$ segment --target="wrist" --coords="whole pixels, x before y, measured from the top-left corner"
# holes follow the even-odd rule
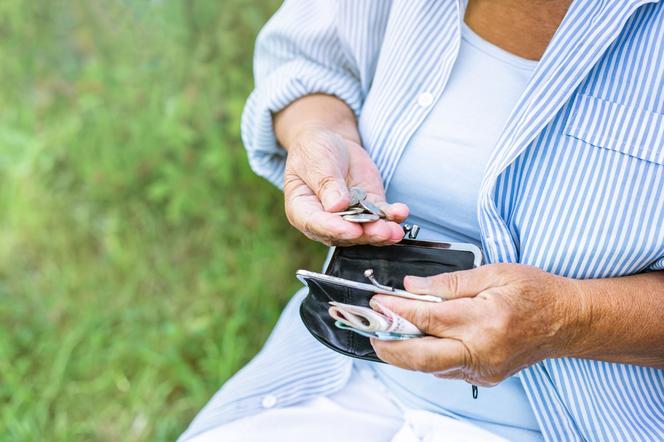
[[[585,288],[582,280],[557,276],[558,281],[556,293],[554,293],[558,328],[556,332],[551,357],[572,357],[583,353],[584,344],[587,340],[591,329],[592,317],[592,311],[589,294]]]
[[[317,145],[320,140],[328,140],[331,138],[336,138],[348,142],[348,141],[359,144],[359,134],[347,128],[343,131],[341,127],[331,127],[319,121],[314,121],[310,122],[305,122],[293,129],[288,139],[288,146],[285,146],[288,151],[298,148],[306,148],[313,145]]]
[[[319,94],[315,94],[300,98],[273,116],[273,122],[277,139],[286,150],[290,150],[307,137],[315,136],[317,133],[332,132],[348,140],[360,144],[360,138],[354,113],[343,101],[333,96]]]

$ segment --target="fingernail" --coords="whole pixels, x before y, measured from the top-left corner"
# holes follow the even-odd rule
[[[404,284],[411,290],[425,290],[431,288],[431,282],[430,278],[413,276],[406,276],[404,280]]]

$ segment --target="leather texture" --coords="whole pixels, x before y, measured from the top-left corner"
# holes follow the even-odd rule
[[[403,289],[403,278],[407,275],[426,276],[473,268],[477,256],[471,251],[453,249],[450,244],[410,240],[404,240],[398,244],[380,247],[365,245],[336,248],[325,273],[329,275],[353,281],[368,283],[363,273],[367,269],[373,269],[375,278],[382,284],[397,288]],[[304,278],[310,290],[300,307],[300,315],[307,329],[319,341],[331,349],[348,356],[382,363],[371,347],[369,339],[351,331],[338,329],[335,325],[335,320],[328,315],[329,302],[334,301],[367,307],[374,292],[352,288],[310,278]]]

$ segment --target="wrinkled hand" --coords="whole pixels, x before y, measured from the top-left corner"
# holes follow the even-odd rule
[[[403,204],[387,204],[381,178],[376,167],[364,149],[358,144],[331,131],[325,130],[308,130],[301,133],[294,144],[290,146],[286,164],[284,189],[286,214],[290,223],[308,237],[328,245],[370,244],[381,245],[396,243],[403,238],[403,231],[398,223],[403,222],[408,215],[408,208]],[[375,204],[385,212],[387,219],[365,224],[358,224],[346,221],[339,216],[330,213],[345,210],[350,202],[349,187],[359,186],[367,192],[367,199]]]
[[[584,310],[575,280],[559,277],[530,266],[515,264],[492,264],[471,270],[442,274],[427,278],[407,276],[404,281],[405,288],[413,293],[439,295],[448,300],[440,303],[429,303],[379,295],[372,297],[415,325],[430,336],[403,341],[371,341],[379,358],[389,363],[403,368],[432,373],[440,378],[461,379],[479,386],[492,386],[520,370],[545,358],[565,356],[565,346],[569,345],[583,332],[580,325]]]

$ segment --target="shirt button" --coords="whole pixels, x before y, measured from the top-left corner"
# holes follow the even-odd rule
[[[434,98],[432,94],[428,92],[424,92],[419,95],[417,101],[419,106],[423,107],[427,107],[431,105],[433,102]]]
[[[265,395],[262,400],[262,404],[263,408],[272,408],[277,402],[277,398],[273,395]]]

